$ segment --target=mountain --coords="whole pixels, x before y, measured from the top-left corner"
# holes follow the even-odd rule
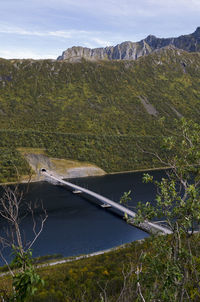
[[[78,47],[69,48],[60,55],[57,60],[66,60],[70,62],[75,62],[79,61],[83,58],[87,60],[93,60],[91,61],[102,60],[135,60],[142,56],[149,54],[156,50],[160,49],[164,47],[173,46],[180,49],[190,52],[196,52],[200,51],[200,27],[198,27],[194,33],[187,35],[183,35],[179,37],[175,38],[158,38],[152,35],[150,35],[146,38],[138,42],[129,42],[131,41],[124,42],[115,46],[111,46],[103,48],[98,48],[92,49],[78,46]]]
[[[199,90],[200,68],[200,53],[190,53],[170,46],[163,48],[137,60],[127,61],[123,60],[115,61],[105,60],[94,62],[83,60],[77,64],[66,61],[40,60],[0,60],[0,182],[12,179],[15,172],[14,165],[18,167],[19,173],[25,173],[26,166],[18,152],[19,148],[41,148],[46,150],[46,154],[51,157],[62,158],[84,161],[95,164],[107,172],[122,171],[153,167],[157,165],[148,155],[144,155],[138,147],[139,146],[147,150],[151,149],[159,151],[160,147],[159,139],[162,135],[159,119],[165,117],[168,128],[173,129],[174,125],[174,118],[184,117],[199,121],[200,109],[200,94]]]

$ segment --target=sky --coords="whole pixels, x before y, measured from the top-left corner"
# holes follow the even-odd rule
[[[95,0],[0,0],[0,57],[7,58],[27,58],[40,59],[49,58],[56,59],[66,49],[73,46],[80,46],[94,48],[115,45],[125,41],[130,41],[135,42],[143,39],[150,34],[160,37],[174,37],[194,32],[197,27],[200,26],[200,0]]]

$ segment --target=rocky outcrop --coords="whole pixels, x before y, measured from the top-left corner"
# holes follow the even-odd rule
[[[76,178],[80,177],[97,176],[104,175],[107,173],[100,168],[94,165],[82,162],[63,159],[50,158],[44,154],[27,153],[23,155],[33,170],[37,173],[36,174],[32,176],[32,180],[37,181],[42,180],[43,176],[41,175],[40,171],[43,167],[45,169],[53,175],[57,177],[64,178]]]
[[[157,110],[156,110],[152,104],[150,104],[150,103],[146,97],[139,97],[139,98],[141,102],[148,114],[149,114],[156,117],[158,114]]]
[[[77,62],[81,60],[83,58],[87,60],[95,61],[100,60],[135,60],[139,57],[148,54],[153,51],[151,51],[151,49],[147,43],[143,40],[144,41],[134,43],[134,42],[127,41],[117,45],[104,48],[99,48],[93,49],[81,47],[74,47],[70,48],[63,52],[62,56],[58,57],[58,60],[66,60],[70,62]]]
[[[75,47],[69,48],[60,55],[57,60],[66,60],[70,62],[79,62],[83,58],[87,60],[95,61],[100,60],[135,60],[140,57],[148,54],[154,51],[171,45],[177,48],[190,52],[196,52],[200,51],[200,27],[198,27],[195,32],[189,35],[183,35],[179,37],[175,38],[158,38],[152,35],[150,35],[146,38],[138,42],[132,42],[128,41],[117,45],[103,48],[98,48],[92,49],[84,47]]]

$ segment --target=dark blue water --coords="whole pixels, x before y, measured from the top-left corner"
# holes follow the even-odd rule
[[[33,247],[33,256],[40,256],[50,254],[61,254],[64,256],[71,256],[89,253],[114,247],[129,242],[147,237],[148,234],[139,229],[129,225],[119,216],[114,213],[110,210],[104,209],[81,197],[81,195],[73,194],[62,187],[57,186],[44,182],[34,183],[29,186],[29,191],[25,196],[25,200],[35,202],[42,201],[45,209],[47,210],[48,218],[45,224],[43,231]],[[132,206],[136,206],[138,201],[153,201],[155,197],[155,190],[151,184],[142,184],[142,173],[127,173],[125,174],[118,174],[95,177],[89,177],[69,180],[72,182],[85,187],[103,195],[117,202],[125,191],[131,190],[132,202]],[[32,218],[29,216],[22,221],[23,238],[27,243],[32,237]],[[151,173],[158,179],[165,173],[162,171],[155,171]],[[40,211],[36,213],[36,219],[39,221]],[[21,185],[21,189],[26,189],[27,185]],[[2,230],[3,223],[1,220],[0,225]]]

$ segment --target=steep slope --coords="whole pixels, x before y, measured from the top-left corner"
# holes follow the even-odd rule
[[[75,47],[69,48],[65,51],[58,58],[58,60],[66,60],[70,62],[76,62],[81,60],[81,58],[94,61],[99,60],[135,60],[142,56],[149,54],[158,49],[171,45],[179,49],[185,50],[189,52],[200,52],[200,27],[198,27],[195,32],[189,35],[183,35],[179,37],[175,38],[158,38],[152,35],[150,35],[146,38],[138,42],[132,42],[128,41],[117,45],[103,48],[97,48],[93,49],[82,47]]]
[[[38,61],[28,60],[0,60],[0,87],[1,91],[0,100],[0,176],[3,180],[13,178],[14,169],[10,169],[12,164],[20,165],[22,174],[27,169],[16,149],[22,147],[45,148],[50,156],[91,162],[107,171],[120,171],[151,167],[156,165],[150,158],[138,152],[138,144],[146,148],[152,145],[152,148],[159,148],[158,138],[162,134],[160,130],[159,118],[165,117],[171,129],[173,125],[173,118],[187,117],[199,121],[200,107],[200,94],[199,90],[200,78],[200,54],[181,51],[171,47],[167,47],[155,52],[136,61],[112,61],[88,62],[84,60],[80,63],[74,64],[63,61],[42,60]]]
[[[55,131],[72,133],[105,134],[117,134],[121,135],[128,134],[136,135],[147,134],[152,134],[152,129],[148,130],[150,125],[156,130],[155,122],[160,117],[192,117],[198,119],[199,108],[200,53],[191,54],[171,48],[165,48],[137,61],[127,62],[103,62],[95,63],[83,61],[76,64],[46,60],[42,61],[22,60],[0,61],[0,87],[1,91],[0,100],[0,107],[1,129],[29,129],[41,131]]]

